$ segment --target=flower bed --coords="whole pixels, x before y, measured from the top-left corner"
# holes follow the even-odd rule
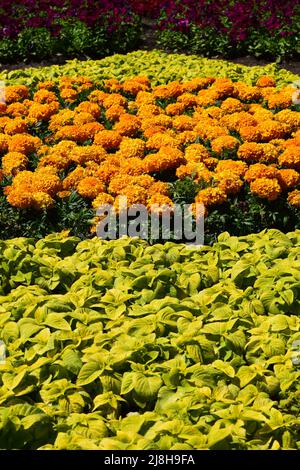
[[[137,77],[120,82],[115,79],[106,80],[103,84],[96,84],[86,77],[65,77],[56,83],[52,81],[40,82],[36,88],[15,84],[6,88],[6,104],[1,104],[0,134],[2,194],[1,199],[1,238],[30,235],[43,236],[52,231],[67,229],[80,236],[87,236],[91,229],[91,221],[95,209],[105,203],[113,204],[118,212],[120,196],[127,196],[129,205],[143,203],[151,213],[151,204],[167,204],[172,208],[174,203],[203,203],[206,209],[207,242],[213,241],[220,232],[226,230],[238,235],[256,232],[264,228],[273,227],[286,231],[299,227],[300,183],[300,115],[297,105],[292,104],[293,87],[276,88],[274,79],[262,75],[254,86],[224,78],[195,78],[182,83],[176,82],[152,87],[148,77]]]
[[[300,11],[299,4],[291,0],[221,0],[217,1],[205,0],[187,0],[179,1],[173,0],[159,1],[153,0],[144,4],[135,0],[131,0],[132,9],[140,14],[152,17],[155,21],[155,28],[159,28],[158,44],[173,50],[183,50],[208,56],[214,56],[219,55],[227,57],[249,54],[257,57],[280,58],[299,55],[299,29]]]
[[[64,56],[84,55],[100,57],[117,52],[123,52],[134,49],[139,40],[141,31],[139,17],[133,13],[126,2],[118,0],[107,0],[99,2],[88,0],[84,2],[76,0],[56,0],[50,3],[45,0],[32,1],[28,0],[17,1],[5,0],[1,2],[0,12],[6,19],[0,29],[0,62],[14,62],[18,60],[24,60],[33,59],[38,60],[50,57],[58,53]]]
[[[267,74],[276,80],[276,84],[280,87],[299,79],[299,76],[279,67],[275,64],[270,64],[266,66],[245,66],[222,60],[208,59],[193,55],[177,54],[169,54],[156,50],[152,51],[137,51],[126,54],[119,54],[99,60],[90,60],[86,61],[70,60],[64,65],[55,65],[44,67],[36,67],[0,72],[0,80],[4,80],[7,85],[20,84],[29,85],[36,85],[39,81],[50,80],[57,82],[63,76],[70,76],[74,77],[83,75],[95,81],[101,81],[111,78],[122,80],[143,74],[148,77],[153,85],[164,84],[176,80],[188,80],[198,77],[226,77],[236,81],[240,80],[254,85],[258,78]]]
[[[0,364],[0,448],[5,449],[86,449],[118,450],[165,449],[177,450],[206,449],[256,450],[299,449],[299,369],[295,366],[300,354],[294,348],[299,339],[300,231],[285,234],[272,230],[238,239],[223,233],[214,246],[193,250],[173,244],[151,246],[140,240],[125,239],[106,243],[97,239],[83,241],[63,235],[51,235],[37,242],[23,238],[1,242],[0,261],[1,276],[0,337],[6,346],[7,358]]]

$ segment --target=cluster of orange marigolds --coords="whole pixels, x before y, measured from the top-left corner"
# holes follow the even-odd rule
[[[147,205],[150,210],[153,204],[172,206],[168,184],[159,180],[161,171],[175,175],[180,179],[191,177],[205,188],[198,192],[195,202],[203,203],[206,208],[224,203],[230,195],[236,195],[246,184],[257,197],[273,201],[286,192],[289,205],[300,206],[300,112],[291,109],[294,87],[288,86],[279,90],[271,77],[263,76],[252,86],[222,78],[197,78],[184,83],[174,82],[152,88],[147,77],[135,77],[121,83],[115,79],[107,80],[100,88],[84,77],[64,77],[57,86],[52,81],[40,82],[35,92],[24,86],[7,86],[5,92],[5,103],[0,104],[0,152],[2,159],[1,178],[12,176],[12,184],[3,188],[8,202],[18,208],[49,209],[55,204],[55,199],[68,197],[73,189],[83,197],[91,200],[95,208],[104,203],[114,204],[116,209],[120,209],[120,196],[126,196],[130,205],[138,203]],[[29,170],[33,156],[38,162],[35,171]]]

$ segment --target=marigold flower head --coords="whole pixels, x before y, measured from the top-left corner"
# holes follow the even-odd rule
[[[104,85],[103,83],[105,89],[110,92],[116,92],[122,90],[122,85],[117,79],[113,78],[112,78],[104,81]]]
[[[281,166],[284,166],[297,169],[300,169],[300,147],[296,146],[295,146],[287,148],[278,158],[278,161]]]
[[[170,195],[169,184],[165,182],[160,181],[156,181],[158,182],[154,182],[148,189],[147,187],[147,192],[148,196],[158,195],[158,194],[166,196],[168,196]]]
[[[58,100],[56,94],[53,92],[46,89],[41,89],[35,93],[33,97],[33,101],[43,104],[50,103]]]
[[[18,134],[26,133],[28,129],[26,121],[21,117],[19,117],[12,120],[8,121],[4,128],[4,132],[7,134],[11,135]]]
[[[194,92],[196,92],[207,87],[213,83],[214,83],[215,79],[216,78],[211,77],[201,78],[196,77],[182,84],[182,87],[183,91]]]
[[[109,109],[111,106],[115,106],[115,105],[123,107],[126,107],[127,103],[127,101],[125,97],[124,97],[120,94],[116,93],[112,93],[105,98],[103,102],[103,105],[105,109]]]
[[[122,192],[126,186],[130,185],[132,182],[134,177],[132,175],[118,174],[112,178],[109,184],[108,189],[109,193],[113,195],[117,195],[122,194]]]
[[[107,156],[107,153],[103,147],[98,145],[91,145],[89,146],[79,146],[74,148],[72,152],[72,160],[76,162],[76,163],[83,164],[87,162],[92,161],[98,163],[99,163],[105,160]]]
[[[69,103],[71,103],[75,102],[78,95],[78,92],[72,88],[65,88],[61,90],[60,95],[63,100]]]
[[[174,204],[172,200],[167,196],[160,194],[155,194],[157,195],[153,195],[148,199],[147,204],[147,208],[151,213],[162,214],[169,214],[173,212],[174,208]]]
[[[13,103],[8,106],[5,105],[5,109],[4,113],[12,117],[26,116],[28,114],[28,110],[27,106],[24,103],[16,102],[14,103]]]
[[[289,204],[296,207],[300,207],[300,190],[294,190],[288,194],[288,196],[287,200]]]
[[[185,150],[185,158],[187,162],[202,162],[204,159],[209,157],[209,153],[207,149],[201,144],[194,143],[187,146]]]
[[[195,126],[195,122],[193,118],[189,116],[185,115],[180,115],[182,116],[175,117],[173,120],[173,128],[179,131],[192,130],[193,130],[194,126]]]
[[[263,75],[265,76],[261,76],[256,82],[256,86],[261,87],[274,87],[276,86],[276,82],[275,82],[274,78],[271,77],[267,75]]]
[[[252,193],[261,198],[266,199],[270,201],[273,201],[277,199],[281,192],[281,188],[276,178],[270,179],[271,178],[261,177],[263,178],[258,178],[253,181],[251,181],[250,185],[250,189]]]
[[[141,123],[139,118],[133,115],[132,115],[125,113],[120,116],[120,121],[115,124],[113,129],[118,132],[122,135],[126,136],[133,137],[139,132]]]
[[[96,119],[100,118],[101,114],[101,110],[98,104],[88,101],[82,101],[79,105],[74,108],[74,111],[77,113],[81,113],[81,112],[90,114]]]
[[[171,82],[166,85],[160,85],[156,86],[153,90],[153,94],[155,98],[161,99],[165,99],[176,98],[181,94],[182,94],[182,86],[179,82],[173,81],[175,82]]]
[[[46,210],[54,206],[55,202],[53,198],[47,193],[42,191],[37,191],[32,194],[32,200],[30,205],[32,205],[35,209],[40,210]]]
[[[226,193],[221,189],[217,187],[210,187],[199,191],[195,199],[196,204],[197,203],[201,203],[205,206],[217,205],[221,204],[225,202],[227,198]]]
[[[178,97],[177,102],[183,104],[185,108],[192,107],[197,105],[197,98],[194,94],[186,92],[184,93]]]
[[[284,190],[290,189],[296,186],[300,183],[300,175],[296,170],[290,169],[280,169],[282,170],[278,170],[278,175],[277,177],[279,182],[281,186]]]
[[[146,144],[144,140],[140,139],[135,139],[127,137],[124,137],[120,145],[120,150],[125,157],[129,158],[136,157],[143,158],[146,147]]]
[[[230,172],[230,170],[225,171],[216,173],[217,186],[227,194],[231,194],[235,195],[239,192],[243,185],[243,181],[236,175],[235,174]]]
[[[163,171],[168,169],[177,168],[180,164],[184,163],[184,155],[179,149],[168,146],[161,147],[158,153],[147,155],[143,161],[144,163],[144,167],[147,172]]]
[[[175,136],[173,137],[165,132],[166,133],[157,133],[150,137],[147,142],[146,145],[147,149],[152,149],[150,150],[159,149],[167,146],[170,147],[174,147],[174,148],[178,147],[179,143]]]
[[[54,82],[50,80],[45,80],[47,81],[42,81],[37,84],[37,88],[40,90],[41,89],[45,89],[50,90],[54,88],[55,87],[55,83]]]
[[[176,103],[171,103],[166,106],[165,111],[167,115],[172,116],[176,116],[181,115],[185,108],[185,107],[184,103],[180,102]]]
[[[114,197],[107,193],[104,193],[104,192],[100,194],[93,200],[92,205],[95,208],[93,209],[97,209],[105,205],[113,205],[114,201]]]
[[[59,106],[58,103],[44,104],[37,103],[33,103],[30,107],[28,113],[28,117],[32,119],[34,121],[32,122],[40,121],[45,120],[43,121],[48,121],[51,117],[58,109]]]
[[[142,105],[154,105],[155,103],[155,98],[151,92],[143,91],[139,91],[136,97],[135,102],[138,107]]]
[[[244,110],[245,106],[241,101],[235,98],[227,98],[222,102],[221,106],[221,110],[222,110],[229,114],[237,112],[240,112]]]
[[[120,164],[120,171],[124,174],[132,175],[133,176],[137,176],[141,175],[145,172],[143,160],[137,157],[132,157],[127,160],[128,159],[121,159]]]
[[[250,166],[248,170],[246,172],[244,178],[247,182],[251,182],[258,179],[276,179],[276,178],[278,174],[278,170],[272,166],[268,166],[263,164],[257,163],[255,164]]]
[[[94,144],[99,145],[100,145],[105,149],[109,151],[110,150],[114,150],[118,149],[122,140],[122,136],[117,132],[113,130],[108,130],[104,129],[96,134],[94,138]]]
[[[33,184],[34,191],[43,192],[48,194],[53,197],[55,196],[57,192],[61,190],[62,184],[60,179],[57,175],[46,172],[42,170],[37,170],[33,175],[33,180],[32,184]]]
[[[114,165],[109,163],[103,162],[99,167],[96,173],[96,175],[103,183],[108,184],[112,177],[119,173],[119,168],[118,168]]]
[[[0,152],[2,153],[7,151],[8,150],[9,140],[10,142],[10,137],[8,135],[2,134],[0,132]]]
[[[300,128],[300,113],[298,112],[287,109],[285,109],[275,114],[274,117],[275,120],[288,125],[289,127],[290,132],[294,131]]]
[[[283,124],[273,120],[266,120],[262,123],[260,123],[258,127],[260,132],[262,141],[268,142],[269,141],[273,139],[276,139],[284,137],[286,132],[284,127]]]
[[[95,118],[91,113],[85,112],[78,112],[80,113],[76,114],[73,121],[74,125],[80,126],[81,125],[93,122],[95,122],[96,119]]]
[[[235,85],[235,89],[237,93],[237,98],[238,98],[243,101],[258,101],[261,97],[261,93],[260,88],[255,86],[251,86],[241,82],[237,82],[233,85]]]
[[[244,141],[253,142],[257,142],[261,141],[262,137],[261,130],[258,126],[249,126],[245,127],[241,127],[239,130],[240,135],[241,137]]]
[[[211,141],[211,147],[213,152],[218,153],[222,153],[224,150],[231,151],[235,150],[238,146],[239,145],[239,141],[234,137],[233,137],[229,135],[227,136],[221,136],[216,138]]]
[[[101,90],[94,90],[89,94],[89,98],[88,96],[90,102],[100,104],[98,105],[103,105],[104,99],[106,99],[108,95],[109,94]]]
[[[63,186],[64,190],[66,190],[75,189],[77,185],[84,177],[84,168],[80,166],[78,166],[72,171],[71,171],[63,181]]]
[[[29,93],[29,91],[27,87],[23,85],[14,85],[12,86],[6,86],[5,89],[5,100],[7,104],[9,104],[15,102],[20,101],[28,97]]]
[[[219,161],[217,165],[215,170],[217,173],[226,171],[230,171],[233,174],[235,174],[241,177],[246,173],[247,169],[248,168],[246,163],[244,162],[229,159],[227,160],[223,160]]]
[[[11,189],[7,195],[7,200],[9,204],[20,209],[25,209],[31,207],[33,198],[32,197],[32,192],[29,190],[22,190],[21,192],[19,188],[11,188]]]
[[[76,188],[77,192],[82,196],[89,199],[94,199],[101,193],[105,191],[105,188],[102,182],[96,177],[90,176],[82,179],[78,184]]]
[[[11,137],[9,141],[8,148],[10,152],[18,152],[27,155],[31,152],[35,151],[41,144],[41,140],[37,137],[32,136],[29,134],[16,134],[12,136]]]
[[[267,99],[269,109],[281,108],[282,109],[290,107],[292,103],[292,93],[288,93],[281,91],[282,92],[277,92],[270,95],[269,95]]]
[[[2,161],[2,165],[3,173],[8,176],[9,175],[14,175],[18,172],[22,170],[25,170],[28,164],[28,159],[24,154],[17,152],[10,152],[3,156]]]
[[[150,82],[148,78],[146,77],[141,78],[143,79],[139,79],[142,77],[136,77],[134,78],[125,80],[122,84],[123,91],[130,94],[135,96],[141,91],[146,91],[148,90],[150,86]]]

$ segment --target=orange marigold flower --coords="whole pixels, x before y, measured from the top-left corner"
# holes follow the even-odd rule
[[[58,100],[56,94],[53,92],[46,89],[41,89],[35,93],[32,100],[42,104],[50,103]]]
[[[111,78],[104,81],[104,88],[110,92],[116,92],[122,90],[122,86],[120,82],[116,79],[115,78]]]
[[[245,106],[240,100],[233,98],[228,98],[224,100],[221,105],[221,110],[229,114],[237,112],[240,112],[244,110]]]
[[[120,116],[120,121],[115,124],[113,129],[123,135],[131,137],[135,136],[135,135],[140,129],[141,123],[139,118],[133,115],[132,115],[125,113]]]
[[[167,147],[165,146],[172,147],[178,147],[179,143],[177,139],[173,137],[166,133],[157,133],[155,134],[149,138],[146,144],[147,149],[159,149],[162,147]]]
[[[108,130],[104,129],[96,134],[94,138],[94,144],[102,146],[105,149],[109,151],[118,149],[122,140],[122,136],[117,132],[113,130]]]
[[[281,91],[282,92],[277,92],[270,95],[269,95],[267,99],[268,105],[270,109],[281,108],[287,108],[291,106],[292,102],[292,93],[288,93]]]
[[[300,169],[300,147],[296,146],[292,147],[288,147],[278,158],[278,161],[281,166],[285,166],[297,169]]]
[[[56,175],[49,172],[45,172],[41,169],[36,171],[33,175],[33,186],[35,191],[42,192],[46,193],[53,197],[55,196],[57,192],[61,190],[62,184],[60,178]]]
[[[165,109],[166,114],[172,116],[176,116],[180,115],[184,111],[185,107],[184,103],[179,102],[177,103],[172,103],[167,105]]]
[[[276,178],[271,179],[266,177],[262,177],[256,179],[250,183],[250,189],[252,193],[261,198],[266,199],[270,201],[273,201],[277,199],[281,192],[281,188]]]
[[[278,170],[275,168],[271,166],[264,165],[264,164],[257,163],[255,164],[250,166],[248,170],[246,172],[244,178],[247,182],[251,182],[258,179],[274,179],[276,178],[278,174]]]
[[[300,190],[295,190],[291,192],[290,192],[287,199],[288,203],[293,206],[300,207]]]
[[[10,139],[10,137],[9,136],[4,134],[0,134],[0,153],[7,152]]]
[[[14,117],[25,116],[28,114],[28,109],[26,105],[24,103],[16,102],[17,103],[13,103],[8,106],[7,105],[6,111],[7,115]]]
[[[189,116],[185,115],[180,115],[182,116],[175,117],[173,120],[173,128],[180,131],[190,130],[194,130],[193,129],[195,125],[195,122],[193,118]]]
[[[155,194],[157,195],[153,195],[148,199],[147,204],[147,209],[152,213],[160,214],[173,212],[174,206],[174,204],[172,200],[167,196],[160,194]]]
[[[28,113],[29,118],[31,118],[35,121],[49,120],[54,113],[58,110],[59,104],[57,103],[52,102],[51,104],[47,104],[33,103],[30,107]]]
[[[93,200],[92,205],[95,208],[93,209],[97,209],[105,205],[113,205],[114,201],[114,197],[109,194],[103,192],[103,193],[100,194]]]
[[[95,119],[96,119],[100,118],[101,114],[101,110],[98,104],[88,101],[84,101],[74,108],[74,110],[75,112],[80,113],[82,112],[91,114]]]
[[[71,191],[63,190],[61,191],[60,191],[56,194],[60,199],[64,199],[70,196],[71,195]]]
[[[76,113],[72,110],[66,109],[64,109],[60,111],[55,115],[51,117],[49,126],[49,130],[55,131],[59,130],[62,126],[72,125]]]
[[[221,136],[211,141],[211,145],[212,151],[217,153],[221,153],[225,150],[234,150],[238,147],[239,143],[239,142],[236,138],[229,135],[227,136]]]
[[[195,92],[205,88],[214,83],[215,79],[216,78],[211,77],[203,78],[199,78],[197,77],[182,84],[182,87],[183,91]]]
[[[125,157],[129,158],[136,157],[143,158],[146,147],[146,144],[144,140],[140,139],[135,139],[127,137],[124,137],[120,145],[120,150]]]
[[[69,173],[65,179],[63,181],[63,186],[64,190],[69,190],[73,188],[76,188],[77,184],[84,178],[84,168],[80,166],[77,166],[73,171]]]
[[[227,194],[237,194],[243,186],[243,182],[238,176],[234,174],[229,170],[225,171],[216,173],[217,186]]]
[[[120,171],[124,174],[132,175],[133,176],[137,176],[141,175],[145,172],[143,160],[137,157],[132,157],[127,160],[125,159],[121,159],[120,164]]]
[[[276,139],[281,138],[285,136],[286,131],[283,125],[283,124],[273,120],[266,120],[258,126],[261,136],[262,141],[269,141],[273,139]]]
[[[195,199],[196,204],[197,203],[201,203],[205,206],[217,205],[221,204],[225,202],[227,198],[226,193],[221,189],[217,187],[211,187],[202,190],[198,193]]]
[[[176,98],[181,94],[182,94],[182,86],[179,82],[173,81],[175,82],[171,82],[166,85],[160,85],[156,86],[153,90],[153,94],[155,98],[161,99],[165,99]]]
[[[37,191],[32,194],[32,200],[31,204],[35,209],[40,210],[46,210],[54,206],[55,202],[51,196],[47,193],[42,191]]]
[[[192,162],[190,161],[197,162],[202,162],[204,159],[209,157],[209,153],[207,149],[201,144],[195,144],[195,143],[187,146],[185,150],[185,158],[187,162]]]
[[[33,198],[32,196],[32,192],[30,191],[25,191],[23,190],[21,191],[17,188],[13,189],[11,189],[7,195],[7,200],[9,204],[20,209],[25,209],[31,207]]]
[[[267,75],[263,75],[265,76],[261,76],[256,82],[256,86],[261,87],[274,87],[276,86],[276,82],[275,82],[274,78],[271,77]]]
[[[299,173],[295,170],[291,169],[282,169],[278,171],[278,175],[277,177],[279,182],[281,186],[284,190],[290,189],[296,186],[300,183],[300,177]]]
[[[146,156],[143,161],[145,170],[149,172],[161,171],[173,168],[176,168],[181,165],[184,161],[184,156],[182,152],[178,149],[169,146],[165,146],[160,149],[158,153],[152,154]]]
[[[73,151],[72,152],[72,160],[76,162],[76,163],[83,164],[87,162],[92,161],[98,163],[100,163],[105,160],[108,154],[102,146],[94,145],[90,145],[88,146],[81,146],[75,147]]]
[[[274,115],[274,119],[280,122],[288,125],[289,127],[290,132],[294,131],[300,128],[300,113],[296,111],[288,110],[290,109],[286,109],[279,112]]]
[[[223,160],[219,161],[216,167],[216,172],[230,171],[233,174],[235,174],[241,177],[242,175],[243,177],[246,172],[248,167],[246,163],[245,162],[230,160],[232,159],[227,159],[229,160]]]
[[[104,108],[107,109],[111,107],[112,106],[117,105],[123,107],[124,107],[127,105],[127,101],[125,97],[124,98],[121,94],[115,93],[111,93],[113,94],[110,94],[104,99],[103,104]]]
[[[121,116],[127,113],[126,109],[123,107],[119,105],[113,105],[106,110],[106,118],[110,121],[115,122],[119,121]]]
[[[8,152],[2,159],[2,165],[3,173],[6,175],[14,175],[18,172],[22,170],[25,170],[28,164],[28,159],[24,154],[17,152]]]
[[[240,135],[241,137],[244,141],[253,142],[258,142],[262,139],[261,130],[258,126],[248,126],[246,127],[241,127],[239,130]]]
[[[11,135],[18,134],[26,133],[28,129],[26,121],[23,118],[19,117],[7,122],[7,123],[4,128],[4,132],[7,134]]]
[[[39,82],[37,86],[38,89],[45,89],[50,90],[54,88],[55,87],[55,83],[53,81],[47,80],[48,81]]]
[[[78,184],[76,188],[77,192],[82,196],[89,199],[94,199],[101,193],[105,191],[105,188],[102,182],[96,177],[90,176],[82,179]]]
[[[80,112],[76,115],[75,116],[73,121],[74,125],[80,126],[84,124],[95,122],[95,117],[91,114],[87,112]]]
[[[151,196],[160,194],[168,197],[170,192],[168,183],[160,181],[156,181],[158,182],[154,182],[148,189],[147,187],[147,193],[151,198]]]
[[[28,134],[16,134],[12,136],[11,137],[9,141],[8,148],[9,152],[19,152],[24,154],[27,155],[31,152],[35,151],[41,144],[41,140],[37,137],[32,136]]]
[[[29,93],[29,91],[27,87],[23,85],[14,85],[12,86],[6,86],[5,89],[5,100],[7,104],[9,104],[15,102],[20,101],[28,97]]]
[[[208,168],[209,170],[213,170],[217,165],[219,160],[218,159],[213,157],[211,157],[204,159],[203,162]]]
[[[109,94],[101,90],[95,90],[90,93],[89,98],[88,96],[90,102],[96,103],[100,105],[103,105],[104,99],[107,98],[108,95]]]
[[[136,95],[141,91],[146,91],[148,90],[150,86],[150,82],[148,78],[144,76],[142,80],[138,79],[142,77],[136,77],[134,78],[125,80],[122,84],[123,90],[126,93],[128,93],[132,95]]]
[[[96,175],[103,183],[108,184],[112,177],[113,177],[117,174],[118,174],[120,169],[114,165],[109,163],[103,162],[99,167],[96,173]]]
[[[60,95],[63,100],[70,103],[76,102],[75,101],[78,95],[78,92],[75,90],[71,88],[65,88],[61,90]]]
[[[112,178],[109,184],[108,189],[109,193],[113,195],[117,195],[121,194],[125,187],[131,184],[133,180],[134,177],[130,175],[122,174],[118,174]]]

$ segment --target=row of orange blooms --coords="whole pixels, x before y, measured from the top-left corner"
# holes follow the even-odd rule
[[[300,112],[291,109],[294,87],[288,86],[279,90],[271,77],[263,76],[252,86],[225,78],[196,78],[184,83],[174,82],[152,88],[147,77],[135,77],[121,83],[115,79],[106,80],[101,88],[85,77],[63,77],[58,85],[50,81],[40,82],[34,94],[25,86],[8,86],[5,90],[5,104],[0,102],[0,154],[2,158],[0,179],[12,175],[12,184],[4,187],[4,193],[12,206],[19,208],[49,209],[55,205],[55,198],[66,198],[73,189],[91,201],[94,208],[104,203],[111,203],[119,210],[120,196],[127,196],[128,204],[146,204],[150,211],[153,204],[172,206],[168,184],[158,180],[161,171],[172,171],[180,179],[189,177],[200,183],[204,182],[206,187],[198,192],[195,202],[203,203],[208,211],[211,206],[222,204],[232,195],[236,195],[246,183],[257,197],[273,201],[286,192],[289,205],[300,206],[300,132]],[[36,137],[41,121],[47,126],[47,138]],[[39,160],[34,172],[28,169],[33,152]]]

